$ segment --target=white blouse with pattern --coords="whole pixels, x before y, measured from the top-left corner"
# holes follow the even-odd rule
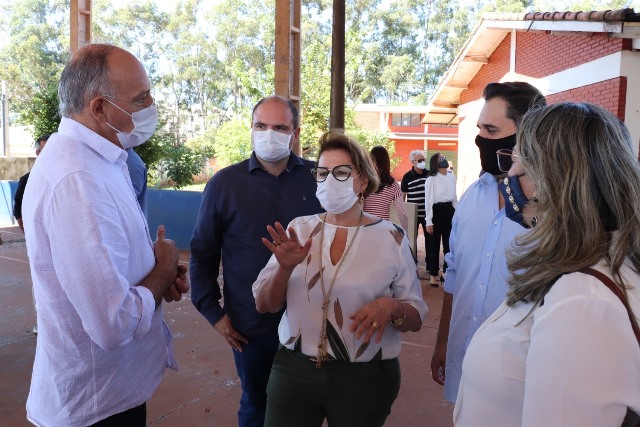
[[[380,297],[390,296],[414,307],[423,321],[428,309],[423,299],[416,266],[406,237],[401,228],[387,221],[382,220],[375,223],[363,226],[357,235],[356,240],[343,261],[331,293],[327,319],[328,351],[330,358],[355,362],[390,359],[399,356],[401,345],[401,333],[387,322],[380,344],[373,339],[366,345],[350,331],[352,323],[351,316],[368,303]],[[320,249],[322,222],[320,215],[298,217],[289,224],[296,232],[302,243],[313,234],[313,242],[308,258],[296,267],[288,283],[286,294],[286,310],[279,326],[280,344],[292,350],[296,349],[309,356],[316,356],[318,347],[322,318],[322,306],[323,296],[319,272],[320,268],[319,255],[323,255],[324,283],[328,291],[337,266],[330,262],[330,248],[338,226],[326,223],[324,227],[324,246]],[[254,297],[263,281],[272,275],[277,266],[277,259],[273,255],[253,285]],[[348,229],[347,247],[353,238],[357,227],[344,227]]]

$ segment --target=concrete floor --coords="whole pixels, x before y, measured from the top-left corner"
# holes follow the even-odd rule
[[[190,303],[190,295],[181,301],[165,305],[165,319],[174,334],[175,355],[180,366],[180,371],[167,370],[163,381],[148,404],[147,424],[158,427],[173,427],[204,426],[227,427],[237,425],[236,417],[241,391],[231,352],[228,346]],[[29,267],[23,235],[17,227],[0,227],[0,237],[5,241],[0,247],[0,403],[0,427],[17,427],[30,425],[25,418],[25,404],[28,393],[37,336],[30,332],[35,322],[32,300]],[[422,279],[423,296],[429,307],[429,314],[420,332],[403,334],[403,346],[400,358],[402,373],[402,384],[399,396],[385,425],[391,427],[452,427],[452,406],[443,402],[442,388],[431,379],[429,365],[435,339],[442,299],[442,288],[432,288]],[[424,239],[418,236],[419,258],[424,259]],[[419,271],[422,277],[427,277],[422,260]],[[181,260],[188,263],[189,253],[181,253]]]

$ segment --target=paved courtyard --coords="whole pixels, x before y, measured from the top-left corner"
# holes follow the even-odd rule
[[[190,303],[190,295],[178,303],[165,304],[165,320],[174,334],[175,354],[180,367],[179,371],[167,370],[163,382],[148,404],[147,424],[157,427],[197,427],[201,426],[230,427],[237,425],[236,416],[241,391],[231,352],[228,346]],[[31,283],[24,237],[17,227],[0,227],[0,236],[4,242],[0,247],[0,402],[0,427],[14,427],[29,426],[25,416],[25,404],[28,393],[37,336],[31,332],[35,320],[31,294]],[[430,309],[421,332],[403,334],[403,346],[400,358],[402,373],[402,384],[399,396],[385,425],[391,427],[451,427],[452,406],[443,403],[441,387],[432,381],[429,370],[429,362],[434,345],[442,298],[442,288],[431,288],[426,280],[422,280],[423,295]],[[421,277],[425,277],[423,238],[419,235],[418,242]],[[189,252],[182,252],[181,260],[188,264]]]

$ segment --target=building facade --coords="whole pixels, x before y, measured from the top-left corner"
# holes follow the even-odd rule
[[[640,16],[630,8],[614,11],[534,13],[514,14],[486,14],[475,28],[429,101],[425,123],[437,122],[440,110],[454,111],[459,122],[458,167],[458,194],[462,192],[479,176],[480,162],[474,139],[477,133],[476,122],[483,103],[482,90],[490,82],[526,81],[537,87],[547,98],[548,103],[563,101],[582,101],[596,103],[606,108],[625,122],[631,133],[637,154],[640,137],[640,34]]]

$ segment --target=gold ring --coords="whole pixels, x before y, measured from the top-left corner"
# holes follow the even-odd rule
[[[373,321],[371,325],[372,325],[372,326],[375,330],[379,330],[380,326],[381,325],[374,321]]]
[[[283,243],[281,242],[276,242],[274,239],[273,244],[273,245],[277,247],[278,246]]]

